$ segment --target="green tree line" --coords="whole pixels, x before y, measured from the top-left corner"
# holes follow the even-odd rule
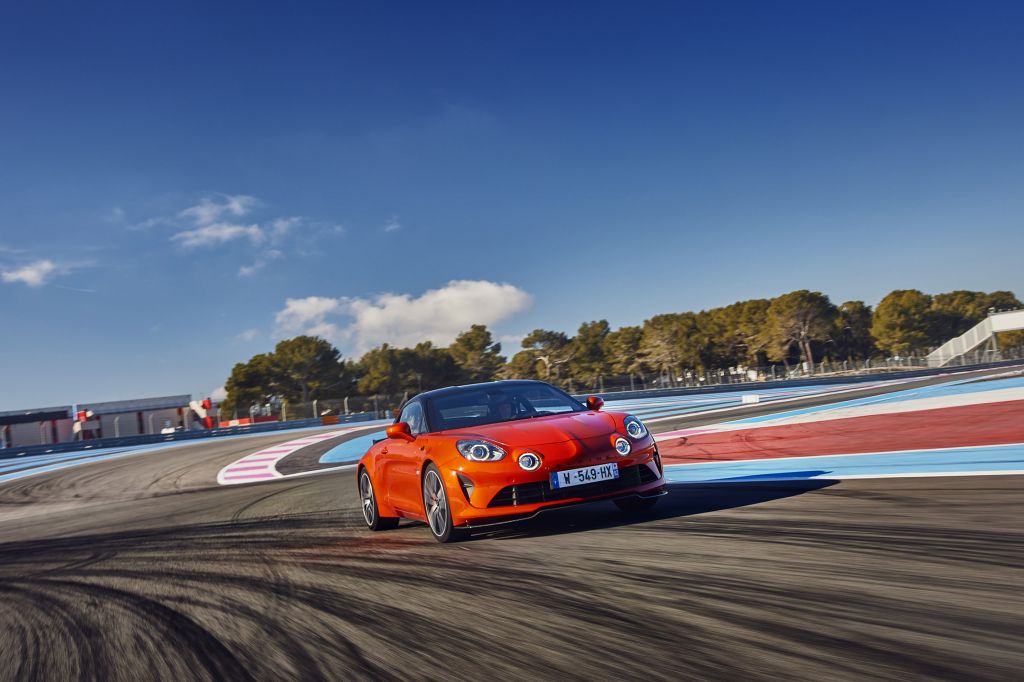
[[[535,329],[524,337],[521,350],[508,359],[484,325],[474,325],[444,348],[425,341],[412,348],[396,348],[384,343],[356,360],[346,359],[327,340],[303,335],[279,342],[273,351],[235,365],[226,383],[227,398],[221,406],[227,412],[274,399],[295,403],[357,395],[399,396],[450,385],[506,378],[542,379],[556,384],[594,387],[607,375],[643,378],[654,373],[674,379],[685,372],[798,363],[853,360],[923,353],[970,328],[993,311],[1019,308],[1022,304],[1011,291],[982,292],[960,291],[931,295],[915,290],[895,290],[883,298],[874,309],[861,301],[849,301],[836,305],[825,294],[801,289],[770,299],[752,299],[709,310],[658,314],[640,324],[612,329],[606,320],[583,322],[573,336],[557,330]],[[1013,332],[1000,338],[1005,346],[1024,346],[1024,332]]]

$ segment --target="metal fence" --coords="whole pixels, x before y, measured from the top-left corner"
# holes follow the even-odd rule
[[[625,375],[600,377],[590,383],[569,380],[558,383],[572,394],[635,391],[674,388],[693,388],[796,379],[855,376],[901,372],[929,367],[925,354],[853,361],[823,361],[810,366],[806,363],[788,365],[778,364],[755,368],[741,367],[706,370],[687,370],[644,375]],[[963,356],[946,368],[989,364],[1003,361],[1024,359],[1024,349],[986,351],[980,350]]]
[[[849,363],[821,363],[815,365],[813,375],[809,368],[778,365],[751,371],[735,369],[683,374],[673,383],[662,376],[639,378],[610,377],[593,387],[573,386],[571,381],[564,387],[580,398],[588,394],[600,394],[612,398],[645,397],[649,395],[671,395],[712,390],[743,390],[753,384],[796,385],[866,381],[875,376],[907,377],[933,375],[948,371],[948,366],[940,369],[926,367],[923,356]],[[176,432],[22,447],[0,450],[0,459],[73,451],[120,447],[252,433],[259,433],[305,427],[366,422],[393,417],[394,412],[410,395],[357,397],[334,400],[312,401],[303,405],[270,404],[250,406],[249,415],[277,418],[268,422],[234,427]],[[1024,363],[1024,352],[983,351],[965,356],[958,366],[980,368],[997,366],[1019,366]],[[356,406],[373,408],[353,411]]]
[[[314,400],[304,403],[288,402],[277,400],[261,404],[250,404],[247,409],[221,415],[220,420],[248,418],[254,422],[260,422],[272,419],[276,421],[289,421],[309,419],[319,419],[325,417],[337,417],[342,421],[373,419],[386,412],[395,399],[393,396],[351,396],[346,398]]]

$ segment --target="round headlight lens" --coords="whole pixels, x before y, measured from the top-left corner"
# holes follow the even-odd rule
[[[646,428],[638,418],[634,416],[627,416],[624,421],[624,426],[627,433],[630,437],[636,440],[640,439],[646,436],[648,432]]]
[[[618,453],[622,456],[628,455],[630,453],[631,447],[629,443],[625,438],[620,437],[615,440],[615,448]]]
[[[503,449],[492,443],[481,440],[461,440],[456,443],[457,450],[464,458],[470,461],[480,462],[497,461],[503,459],[506,454]]]
[[[532,471],[538,469],[541,463],[541,460],[539,456],[531,452],[527,452],[521,454],[518,458],[518,463],[521,468],[527,471]]]

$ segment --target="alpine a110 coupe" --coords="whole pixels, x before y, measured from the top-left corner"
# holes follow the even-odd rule
[[[357,480],[363,515],[370,530],[393,529],[401,517],[425,522],[437,541],[446,542],[463,537],[476,529],[528,518],[551,508],[602,499],[613,500],[624,512],[648,510],[665,491],[663,471],[655,440],[636,416],[601,411],[603,399],[591,395],[585,405],[553,386],[540,381],[501,381],[440,389],[421,393],[404,404],[396,421],[385,430],[388,438],[375,442],[359,462]]]

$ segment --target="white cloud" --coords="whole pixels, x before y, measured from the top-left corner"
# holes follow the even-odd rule
[[[63,269],[52,261],[47,259],[41,259],[17,268],[0,271],[0,277],[6,283],[22,283],[30,287],[40,287],[56,275],[61,273]]]
[[[262,243],[265,238],[265,233],[257,224],[245,225],[230,223],[215,223],[176,233],[171,237],[171,241],[179,241],[185,249],[219,244],[241,238],[249,238],[254,245]]]
[[[360,354],[384,342],[406,348],[426,339],[440,345],[448,345],[460,333],[474,324],[492,325],[531,306],[532,296],[513,285],[487,281],[455,280],[440,288],[430,290],[417,297],[407,294],[384,293],[371,298],[334,298],[313,296],[303,299],[288,299],[276,318],[278,332],[285,334],[315,334],[352,349]],[[347,318],[343,326],[340,318]]]
[[[226,388],[223,386],[217,388],[210,392],[209,396],[211,400],[218,402],[226,400],[227,396]]]
[[[384,232],[392,232],[401,229],[402,225],[398,221],[396,217],[392,217],[382,228]]]
[[[141,230],[160,227],[174,230],[168,240],[188,250],[206,247],[223,247],[229,243],[240,253],[247,253],[238,264],[237,276],[250,278],[286,253],[301,255],[316,254],[315,242],[321,237],[337,233],[340,228],[335,224],[317,222],[301,216],[280,216],[271,218],[261,215],[264,204],[255,197],[243,194],[233,195],[209,193],[199,198],[198,202],[179,211],[146,219],[126,226],[130,229]],[[115,213],[119,221],[124,219],[125,212],[116,206]]]
[[[255,329],[246,329],[234,337],[235,340],[241,342],[250,342],[258,338],[260,334],[259,330]]]
[[[254,248],[266,243],[275,247],[281,245],[289,234],[304,221],[300,216],[280,217],[267,222],[245,224],[231,219],[246,216],[262,204],[257,198],[247,195],[212,195],[201,198],[197,204],[184,209],[174,215],[151,218],[135,225],[134,228],[147,228],[162,224],[179,228],[169,239],[176,242],[186,249],[219,245],[238,240],[248,240]],[[277,247],[257,255],[253,264],[239,266],[238,275],[242,277],[251,276],[263,268],[272,260],[282,257],[283,253]]]
[[[278,240],[285,236],[302,221],[302,217],[295,216],[291,217],[274,219],[270,226],[270,233],[273,239]]]
[[[232,216],[239,217],[245,216],[254,208],[259,205],[259,201],[254,197],[246,195],[221,195],[217,197],[205,197],[200,200],[199,204],[185,209],[179,212],[178,216],[192,221],[199,226],[214,224],[226,213]]]
[[[343,311],[345,299],[338,299],[326,297],[311,296],[301,299],[286,299],[285,308],[278,312],[275,317],[275,322],[279,332],[287,334],[311,334],[332,340],[336,340],[339,334],[339,328],[326,320],[327,316]]]
[[[266,266],[269,262],[283,257],[283,252],[276,249],[269,249],[262,254],[250,265],[244,265],[239,267],[238,274],[239,277],[248,277],[255,274]]]
[[[156,216],[140,221],[140,222],[129,225],[129,229],[134,230],[148,230],[155,227],[169,225],[174,225],[177,221],[173,218],[165,216]]]

